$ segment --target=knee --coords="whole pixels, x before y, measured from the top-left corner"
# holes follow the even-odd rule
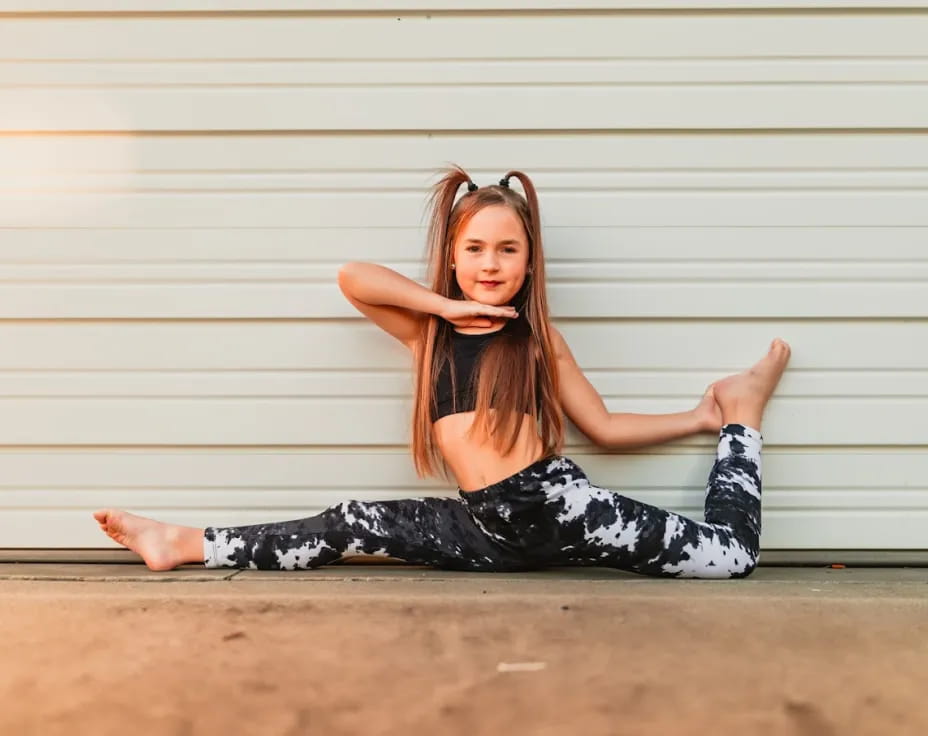
[[[757,567],[759,560],[758,554],[753,556],[749,556],[744,567],[739,570],[732,570],[729,577],[735,579],[745,578],[751,575]]]
[[[758,561],[757,556],[744,555],[735,560],[728,556],[716,557],[706,560],[683,575],[685,577],[690,577],[721,580],[746,578],[752,574],[756,567]]]

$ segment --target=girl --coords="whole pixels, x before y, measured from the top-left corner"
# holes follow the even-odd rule
[[[386,557],[446,569],[480,571],[509,571],[573,565],[606,566],[658,577],[746,578],[757,566],[761,525],[761,418],[791,353],[785,341],[774,339],[766,356],[748,370],[712,384],[694,410],[662,415],[611,413],[577,365],[563,336],[549,323],[539,209],[533,184],[523,172],[511,171],[496,185],[479,188],[464,170],[454,166],[433,189],[428,239],[429,290],[389,269],[370,263],[348,263],[339,271],[339,286],[352,305],[410,349],[416,366],[411,451],[418,476],[453,473],[459,497],[428,497],[376,502],[344,501],[308,518],[244,526],[202,529],[171,525],[107,508],[93,514],[107,535],[139,554],[151,570],[168,570],[187,562],[203,562],[208,567],[275,569],[312,568],[360,555]],[[705,522],[699,522],[594,485],[576,463],[563,455],[563,411],[590,440],[608,448],[645,446],[700,432],[720,433],[705,496]],[[525,197],[509,187],[511,177],[520,180]],[[457,192],[466,182],[468,191],[455,203]]]

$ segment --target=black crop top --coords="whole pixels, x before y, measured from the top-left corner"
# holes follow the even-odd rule
[[[504,331],[505,326],[493,332],[478,334],[462,334],[452,328],[452,350],[455,366],[456,392],[452,397],[450,371],[450,364],[446,361],[442,366],[437,379],[436,390],[437,412],[433,406],[430,413],[432,423],[449,414],[471,411],[475,410],[476,394],[470,382],[475,379],[474,372],[482,349],[498,334]]]

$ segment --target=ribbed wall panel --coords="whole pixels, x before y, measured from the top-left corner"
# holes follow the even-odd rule
[[[407,450],[412,379],[407,349],[358,315],[335,286],[337,268],[347,260],[372,260],[423,281],[424,196],[438,166],[457,160],[483,185],[511,167],[529,172],[540,190],[552,316],[610,411],[673,412],[694,407],[708,383],[753,363],[777,334],[793,344],[793,360],[765,416],[764,549],[924,549],[928,504],[928,255],[928,63],[928,3],[784,2],[460,1],[338,2],[0,0],[0,345],[0,547],[111,547],[90,512],[110,505],[173,522],[204,526],[299,518],[346,498],[379,499],[455,493],[439,481],[416,479]],[[625,454],[595,447],[571,425],[566,449],[596,483],[699,518],[714,442],[705,435]]]

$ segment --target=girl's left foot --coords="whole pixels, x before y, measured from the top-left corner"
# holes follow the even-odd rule
[[[759,431],[762,414],[784,371],[791,355],[791,347],[780,338],[775,338],[771,343],[767,354],[746,371],[727,377],[713,384],[715,398],[722,412],[722,423],[742,423]]]
[[[132,514],[124,511],[109,509],[101,509],[93,514],[103,531],[114,540],[142,557],[147,566],[154,571],[170,570],[186,562],[179,549],[180,535],[181,530],[179,527]]]

